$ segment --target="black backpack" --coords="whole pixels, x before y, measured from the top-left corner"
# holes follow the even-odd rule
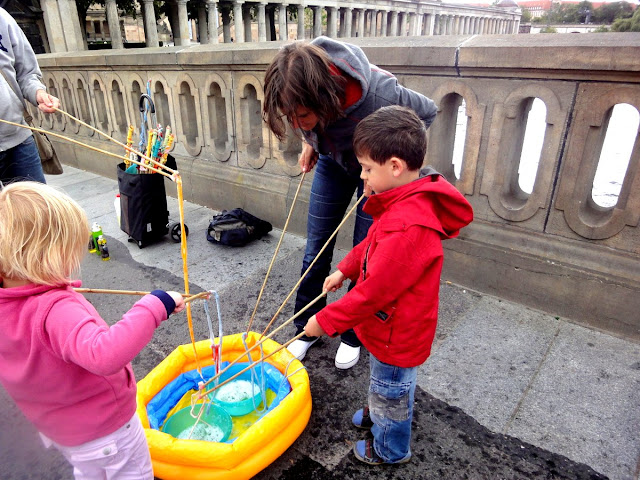
[[[252,240],[257,239],[265,235],[272,230],[272,225],[268,222],[260,219],[239,208],[228,211],[224,210],[219,215],[214,215],[208,227],[206,236],[208,241],[224,245],[233,246],[243,246]]]

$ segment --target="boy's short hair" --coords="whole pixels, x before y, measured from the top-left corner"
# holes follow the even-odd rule
[[[400,158],[406,162],[409,170],[417,170],[422,167],[426,153],[427,147],[426,127],[422,121],[411,108],[395,105],[380,108],[360,121],[355,130],[353,140],[354,153],[359,157],[365,155],[378,164],[383,164],[392,157]]]
[[[31,283],[45,285],[61,285],[70,283],[69,277],[79,270],[81,261],[86,252],[90,236],[90,231],[87,216],[80,206],[68,196],[52,187],[38,182],[25,181],[12,183],[0,189],[0,276],[17,280],[25,280]]]

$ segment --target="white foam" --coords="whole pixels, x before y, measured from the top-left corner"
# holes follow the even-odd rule
[[[224,436],[222,429],[215,425],[210,425],[203,422],[198,422],[195,427],[191,426],[188,427],[179,434],[176,438],[181,439],[187,439],[200,440],[212,442],[219,442]],[[193,434],[191,432],[193,428]]]
[[[260,387],[247,380],[236,380],[224,385],[217,390],[215,397],[218,400],[222,402],[231,403],[237,402],[249,399],[261,392]]]

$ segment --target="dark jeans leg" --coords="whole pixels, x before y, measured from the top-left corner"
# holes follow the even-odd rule
[[[319,252],[342,220],[355,191],[361,181],[357,178],[350,176],[334,161],[330,157],[320,156],[316,166],[311,191],[307,228],[307,241],[301,274],[304,274]],[[324,281],[330,272],[335,242],[335,237],[313,266],[301,283],[297,293],[295,307],[296,313],[321,294]],[[310,317],[322,309],[327,304],[324,298],[317,302],[294,321],[297,329],[297,333],[301,332]],[[352,331],[351,332],[355,340],[350,339],[350,344],[361,345]]]
[[[38,151],[33,136],[31,136],[22,143],[4,152],[0,152],[0,180],[4,183],[8,183],[12,181],[22,181],[26,180],[35,181],[42,183],[46,183]]]

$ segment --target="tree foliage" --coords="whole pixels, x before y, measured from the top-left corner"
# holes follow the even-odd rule
[[[534,19],[535,23],[558,24],[580,24],[584,23],[611,24],[618,19],[630,18],[633,13],[633,8],[628,2],[622,1],[618,2],[604,3],[599,7],[594,9],[593,5],[590,1],[586,0],[576,4],[553,4],[552,9],[538,19]]]
[[[612,27],[612,31],[621,32],[640,32],[640,8],[636,8],[636,10],[631,18],[626,18],[618,19],[613,23]]]

